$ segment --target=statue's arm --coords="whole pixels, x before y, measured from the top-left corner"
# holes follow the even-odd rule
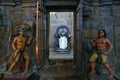
[[[92,42],[92,46],[95,47],[96,47],[97,43],[97,39],[90,41]]]
[[[17,39],[16,36],[13,40],[12,45],[13,50],[16,51],[17,50],[15,46],[15,44]]]
[[[113,47],[113,46],[111,42],[111,40],[110,42],[107,38],[107,43],[109,47],[108,46],[108,51],[106,52],[110,53]]]
[[[31,42],[33,38],[32,37],[28,37],[30,38],[27,40],[27,44],[28,46]]]

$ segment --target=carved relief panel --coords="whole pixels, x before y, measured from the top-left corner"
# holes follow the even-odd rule
[[[14,9],[15,8],[11,9],[10,14],[13,26],[12,30],[14,30],[14,25],[18,24],[19,23],[23,22],[24,16],[24,10],[21,8],[16,8]]]

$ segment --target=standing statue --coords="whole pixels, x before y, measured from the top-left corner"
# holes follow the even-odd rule
[[[9,67],[8,70],[9,73],[12,74],[12,71],[14,67],[20,59],[22,56],[24,60],[25,58],[25,71],[23,72],[27,72],[28,70],[29,65],[30,61],[29,55],[28,54],[25,50],[26,46],[29,45],[32,39],[32,37],[30,37],[27,39],[24,35],[24,30],[25,29],[22,28],[18,29],[18,33],[16,37],[15,36],[12,42],[12,47],[14,51],[14,53],[12,57],[11,56],[12,62]]]
[[[110,67],[108,63],[108,59],[107,58],[109,54],[112,49],[112,47],[113,47],[111,42],[106,36],[106,31],[102,29],[101,28],[98,32],[98,38],[97,38],[93,41],[92,42],[93,47],[96,47],[97,51],[94,53],[92,55],[90,59],[91,72],[89,73],[95,73],[96,72],[95,69],[95,61],[100,62],[98,63],[102,63],[109,73],[109,76],[112,77],[113,77],[113,74],[114,72]]]

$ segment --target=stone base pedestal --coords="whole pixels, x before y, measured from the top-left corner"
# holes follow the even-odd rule
[[[3,80],[39,80],[40,76],[38,74],[34,73],[23,73],[19,74],[4,74],[4,76]]]
[[[63,49],[57,48],[56,53],[62,54],[66,54],[67,53],[68,54],[69,53],[69,49],[67,48],[68,49]]]

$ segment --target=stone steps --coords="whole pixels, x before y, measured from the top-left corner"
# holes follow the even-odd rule
[[[67,60],[69,59],[58,59],[52,60],[53,59],[49,60],[49,65],[47,65],[40,69],[40,75],[42,75],[40,80],[58,80],[56,79],[61,80],[69,80],[70,77],[71,79],[74,77],[71,77],[75,75],[75,69],[76,69],[74,65],[73,60],[71,59]],[[77,80],[76,78],[75,80]],[[60,79],[61,78],[63,79]]]

